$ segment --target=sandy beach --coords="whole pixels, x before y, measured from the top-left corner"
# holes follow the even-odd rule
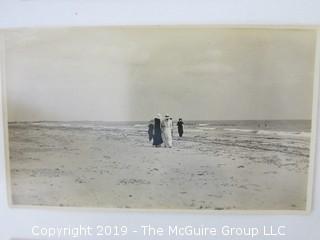
[[[310,132],[275,131],[262,129],[256,130],[243,128],[221,127],[214,128],[204,124],[186,126],[184,136],[180,139],[175,128],[172,148],[154,148],[148,140],[146,124],[119,125],[92,123],[27,122],[9,123],[10,157],[13,203],[21,205],[123,208],[188,209],[237,210],[304,210],[306,205],[307,176],[309,156]]]

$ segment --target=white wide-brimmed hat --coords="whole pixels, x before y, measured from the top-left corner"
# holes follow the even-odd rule
[[[160,119],[161,119],[161,114],[159,113],[155,115],[155,118]]]

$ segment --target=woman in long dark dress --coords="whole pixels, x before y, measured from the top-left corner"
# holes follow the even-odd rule
[[[183,126],[184,122],[183,124],[182,118],[179,118],[179,121],[177,123],[178,129],[179,137],[182,137],[183,133]]]
[[[161,147],[161,145],[163,142],[161,135],[161,118],[159,114],[155,117],[154,122],[154,130],[153,141],[153,145],[156,147]]]

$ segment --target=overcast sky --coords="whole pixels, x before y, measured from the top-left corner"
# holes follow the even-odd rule
[[[6,38],[6,73],[9,121],[44,120],[64,121],[75,120],[96,120],[109,121],[148,120],[156,113],[169,113],[175,118],[181,117],[192,120],[287,119],[311,119],[312,106],[312,94],[315,40],[316,36],[314,31],[300,30],[273,30],[194,28],[119,28],[84,28],[23,30],[9,31]]]

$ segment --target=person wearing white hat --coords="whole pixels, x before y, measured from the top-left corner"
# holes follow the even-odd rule
[[[170,118],[169,114],[166,114],[165,117],[165,119],[163,120],[161,125],[162,129],[162,137],[164,142],[164,146],[167,147],[171,148],[172,146],[172,120]]]

